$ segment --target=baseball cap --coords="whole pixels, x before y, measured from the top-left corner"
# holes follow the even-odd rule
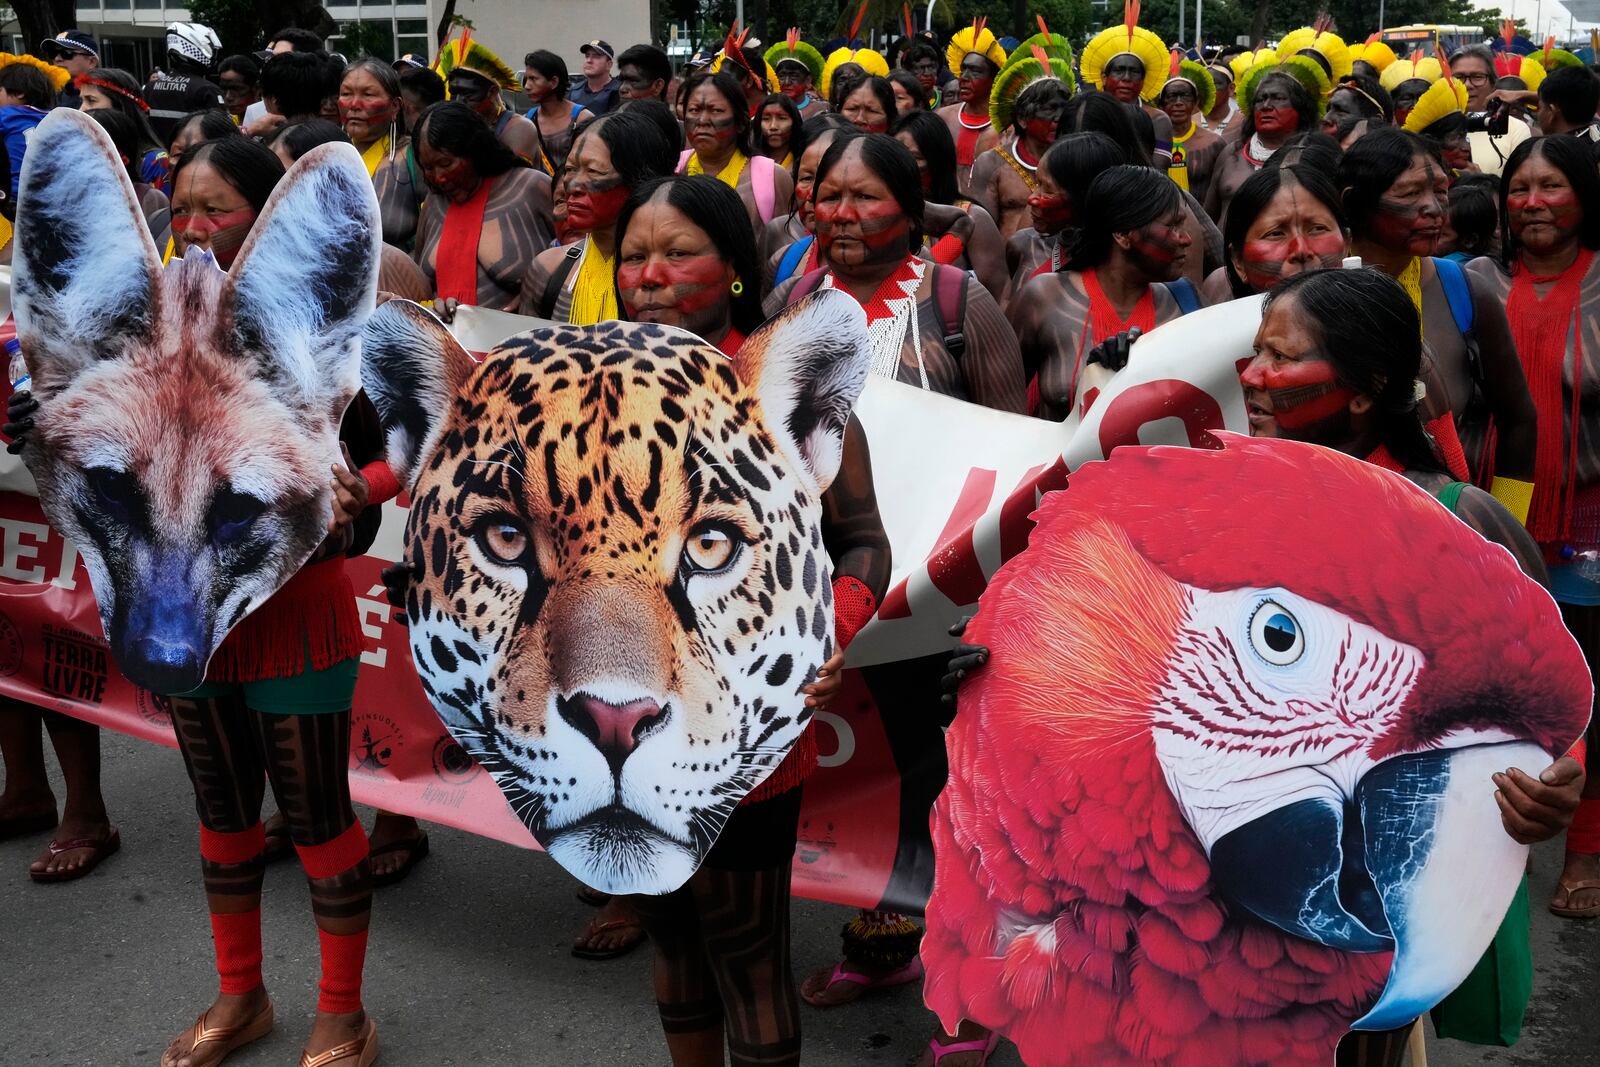
[[[408,69],[428,69],[429,63],[422,57],[408,52],[395,60],[392,65],[396,71],[402,71]]]
[[[605,41],[596,39],[586,43],[580,47],[580,53],[587,54],[592,51],[597,51],[606,56],[610,60],[615,60],[615,52],[611,45]]]
[[[90,55],[99,58],[98,46],[94,37],[86,32],[76,29],[63,31],[53,37],[44,39],[40,45],[40,52],[47,56],[58,53],[74,53]]]

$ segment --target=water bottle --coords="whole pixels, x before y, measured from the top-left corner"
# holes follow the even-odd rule
[[[9,371],[9,380],[14,394],[31,390],[30,382],[31,377],[21,350],[20,341],[14,337],[4,344]]]
[[[1560,554],[1564,560],[1570,560],[1576,575],[1589,582],[1600,584],[1600,551],[1592,548],[1579,551],[1564,545]]]

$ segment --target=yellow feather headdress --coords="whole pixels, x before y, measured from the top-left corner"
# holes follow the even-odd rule
[[[888,77],[889,68],[886,60],[882,54],[867,48],[852,49],[848,47],[840,47],[829,55],[823,67],[821,83],[819,89],[824,98],[829,97],[834,74],[840,66],[852,62],[857,63],[871,76]]]
[[[0,68],[16,64],[28,65],[37,68],[48,78],[56,92],[60,92],[72,79],[71,73],[65,69],[27,54],[13,54],[6,52],[0,52]]]
[[[1326,71],[1332,84],[1337,84],[1339,80],[1351,73],[1352,65],[1348,47],[1342,38],[1330,32],[1320,31],[1312,27],[1303,27],[1287,33],[1280,42],[1276,54],[1281,61],[1304,51],[1314,52],[1327,62],[1331,69]]]
[[[969,27],[963,28],[952,35],[946,53],[947,66],[953,74],[959,76],[962,62],[967,54],[976,53],[991,61],[997,69],[1005,67],[1007,56],[993,32],[985,27],[986,18],[980,17]]]
[[[1415,133],[1421,133],[1436,122],[1453,114],[1464,114],[1467,106],[1468,94],[1464,84],[1447,76],[1435,82],[1424,92],[1405,119],[1404,130]]]
[[[1116,56],[1128,54],[1140,61],[1146,72],[1140,95],[1145,102],[1153,102],[1158,96],[1167,78],[1168,66],[1168,49],[1164,42],[1154,33],[1137,25],[1140,11],[1140,0],[1125,0],[1123,25],[1103,29],[1085,45],[1081,57],[1080,70],[1084,81],[1098,89],[1102,87],[1104,67]]]
[[[1440,80],[1443,74],[1442,66],[1436,57],[1423,57],[1416,60],[1405,59],[1397,60],[1384,69],[1380,77],[1380,84],[1386,90],[1392,92],[1398,85],[1407,80],[1420,79],[1431,84]]]

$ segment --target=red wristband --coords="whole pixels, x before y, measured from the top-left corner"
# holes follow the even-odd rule
[[[1586,757],[1587,751],[1586,738],[1580,737],[1571,747],[1566,754],[1573,757],[1580,765],[1586,768]]]
[[[961,239],[955,235],[946,233],[929,250],[930,258],[936,263],[944,265],[952,265],[964,254],[965,246]]]
[[[399,482],[386,460],[379,459],[360,468],[360,472],[367,481],[369,486],[368,505],[377,505],[397,497],[401,489]]]
[[[846,575],[836,577],[832,583],[834,602],[836,637],[840,650],[848,648],[857,634],[874,616],[877,606],[876,600],[869,588],[858,579]]]

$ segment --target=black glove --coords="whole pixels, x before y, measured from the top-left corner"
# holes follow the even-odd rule
[[[9,454],[19,455],[25,446],[24,435],[34,428],[33,414],[37,412],[40,405],[30,389],[12,393],[8,401],[6,416],[7,420],[0,429],[11,441],[6,447]]]
[[[1091,349],[1086,362],[1099,363],[1114,372],[1119,371],[1127,365],[1132,345],[1140,336],[1142,331],[1136,326],[1126,331],[1118,333],[1106,339]]]
[[[404,610],[413,580],[420,575],[419,569],[407,560],[403,559],[384,568],[381,572],[381,578],[384,584],[387,598],[392,607],[400,609],[394,617],[394,621],[402,625],[409,626],[409,619]]]
[[[991,653],[987,646],[961,643],[953,650],[947,673],[941,678],[942,701],[951,706],[955,705],[959,685],[966,675],[985,665]],[[957,637],[963,636],[972,616],[963,618],[949,629],[950,635]]]

